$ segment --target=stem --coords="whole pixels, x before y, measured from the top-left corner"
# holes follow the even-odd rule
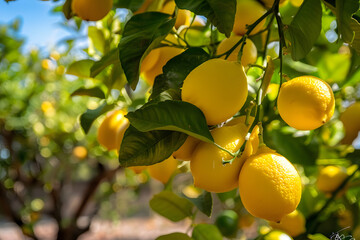
[[[230,151],[222,147],[216,143],[214,141],[214,145],[220,149],[224,151],[233,157],[236,157],[236,155]]]
[[[269,15],[274,12],[274,7],[275,3],[274,4],[272,8],[271,8],[264,14],[252,24],[248,26],[248,29],[244,36],[231,48],[229,50],[222,54],[214,56],[215,58],[219,58],[223,56],[229,56],[243,41],[244,37],[247,38],[256,26]],[[280,2],[277,0],[275,2]]]
[[[185,29],[184,38],[185,40],[186,38],[186,34],[187,36],[188,31],[191,27],[195,20],[196,16],[196,14],[195,14],[190,24],[190,26]]]
[[[265,71],[266,68],[263,66],[256,64],[248,64],[250,65],[246,65],[250,68],[255,67],[260,69],[264,71]]]
[[[277,99],[280,91],[281,86],[283,82],[283,47],[286,46],[284,34],[283,29],[283,25],[279,12],[279,4],[277,4],[275,8],[275,16],[277,23],[278,27],[279,43],[280,45],[279,50],[280,68],[280,73],[279,71],[280,77],[280,84],[277,96],[275,102],[276,103],[277,103]]]
[[[263,62],[265,61],[267,50],[268,44],[270,39],[271,31],[271,26],[273,22],[275,16],[273,14],[270,21],[267,27],[267,31],[268,31],[264,46],[264,51],[262,56]]]

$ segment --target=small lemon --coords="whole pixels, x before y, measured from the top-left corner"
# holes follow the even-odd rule
[[[291,213],[286,215],[286,216],[281,219],[280,223],[272,222],[270,222],[270,226],[274,228],[275,229],[281,230],[293,237],[299,236],[300,234],[305,233],[306,230],[305,225],[306,221],[304,216],[300,211],[296,210]]]
[[[72,11],[79,17],[84,20],[91,21],[96,21],[100,20],[106,16],[109,12],[111,9],[113,5],[113,0],[72,0]]]
[[[182,146],[172,154],[175,159],[177,159],[185,161],[190,161],[192,157],[192,155],[197,145],[201,142],[199,139],[189,136],[188,136],[186,140]]]
[[[153,50],[144,58],[143,63],[145,62],[144,67],[144,69],[148,69],[146,71],[142,69],[141,71],[141,75],[143,79],[149,83],[149,85],[153,85],[156,76],[160,75],[162,73],[162,69],[165,64],[171,59],[176,56],[182,53],[184,50],[180,48],[172,47],[160,47],[162,48],[157,48]]]
[[[121,110],[117,110],[109,113],[107,115],[100,125],[98,129],[97,137],[98,141],[101,145],[105,147],[109,150],[119,149],[120,147],[123,136],[126,130],[129,125],[129,123],[128,119],[124,117],[125,113]]]
[[[241,64],[245,67],[256,62],[257,56],[257,49],[255,45],[250,39],[246,39],[246,42],[243,49],[243,53],[241,59]],[[230,38],[227,38],[222,41],[219,45],[217,49],[217,54],[222,54],[226,52],[232,48],[242,37],[240,36],[235,35],[231,35]],[[238,54],[241,48],[242,42],[229,56],[226,60],[233,61],[237,61],[238,57]],[[225,59],[225,56],[220,57],[224,59]]]
[[[334,95],[330,86],[324,81],[318,78],[311,76],[301,76],[284,83],[281,86],[277,102],[279,113],[283,120],[289,125],[299,130],[312,130],[321,126],[325,123],[330,120],[334,112],[335,104]]]
[[[357,137],[360,130],[360,102],[356,102],[350,106],[341,114],[340,119],[342,122],[344,126],[345,130],[345,136],[342,140],[342,143],[347,144],[352,144],[352,143],[356,138]]]
[[[233,29],[233,32],[238,35],[244,35],[247,31],[247,25],[251,25],[252,24],[263,15],[266,11],[264,7],[258,2],[255,0],[237,0],[236,14],[235,17]],[[265,23],[265,19],[259,23],[252,31],[251,34],[255,34],[260,31],[263,27]]]
[[[245,102],[248,94],[247,79],[242,65],[238,63],[221,59],[212,59],[203,63],[190,72],[184,81],[182,89],[182,100],[193,104],[199,108],[204,114],[208,125],[215,125],[225,121],[231,117],[241,109]]]
[[[194,180],[194,184],[195,186],[211,192],[226,192],[232,190],[237,187],[239,172],[246,158],[250,156],[257,147],[255,145],[259,142],[251,140],[253,141],[248,141],[245,147],[245,150],[240,157],[236,158],[231,164],[223,164],[223,160],[230,160],[234,157],[212,144],[201,141],[194,151],[193,156],[190,162],[190,167]],[[231,122],[219,128],[212,130],[211,133],[216,143],[231,152],[235,153],[243,144],[249,128],[245,123],[245,116],[236,118],[235,122]]]
[[[73,150],[73,155],[77,158],[81,160],[86,158],[88,153],[87,149],[83,146],[76,146]]]
[[[190,25],[191,13],[190,11],[182,9],[179,9],[177,15],[176,21],[175,24],[175,28],[178,28],[183,25],[189,26]],[[161,12],[172,15],[174,11],[176,6],[175,1],[171,0],[165,3],[165,4],[161,10]]]
[[[348,176],[346,169],[343,168],[338,166],[326,166],[320,170],[316,184],[319,190],[325,193],[331,193],[335,191],[342,183]]]
[[[148,167],[148,171],[150,176],[155,179],[163,183],[164,184],[168,182],[170,178],[173,174],[177,168],[178,161],[171,156],[169,158],[159,163],[149,166]]]
[[[294,166],[283,156],[266,147],[261,147],[254,156],[253,155],[246,160],[241,170],[239,177],[239,191],[242,202],[247,211],[254,216],[271,221],[278,222],[286,215],[295,210],[300,201],[302,188],[301,180],[299,175]]]

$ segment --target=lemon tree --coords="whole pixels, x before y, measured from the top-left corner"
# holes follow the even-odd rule
[[[259,0],[125,0],[101,1],[67,0],[54,2],[53,13],[65,15],[64,25],[74,34],[66,42],[66,50],[59,48],[44,56],[34,50],[26,54],[18,53],[23,41],[17,38],[17,23],[0,28],[0,196],[0,207],[28,238],[38,239],[36,225],[41,219],[52,218],[57,225],[57,239],[76,239],[89,230],[94,215],[87,212],[98,213],[97,217],[116,220],[134,213],[134,204],[146,192],[149,203],[142,204],[168,220],[188,225],[188,231],[168,233],[153,239],[200,239],[246,238],[248,228],[256,239],[329,239],[332,233],[345,228],[344,234],[355,235],[359,230],[360,158],[359,146],[360,52],[360,14],[358,1],[305,0],[301,1]],[[73,203],[74,195],[81,196],[73,212],[65,208]],[[89,44],[84,47],[78,41],[85,31]],[[84,192],[69,186],[86,185]]]

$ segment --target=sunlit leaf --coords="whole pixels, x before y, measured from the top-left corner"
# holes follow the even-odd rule
[[[193,204],[186,199],[178,196],[174,193],[170,191],[164,191],[157,194],[153,197],[149,202],[151,209],[166,218],[174,222],[177,222],[186,218],[192,216]]]
[[[134,127],[143,132],[154,130],[170,130],[182,132],[207,142],[213,142],[213,138],[208,129],[207,123],[202,111],[195,106],[189,103],[181,101],[174,101],[166,100],[168,101],[161,102],[139,109],[134,112],[129,112],[126,116]]]
[[[222,240],[223,238],[220,232],[216,226],[215,225],[207,224],[199,224],[194,227],[192,234],[192,238],[195,240]]]
[[[118,51],[119,50],[115,48],[102,57],[99,61],[96,61],[93,65],[90,70],[91,72],[90,76],[93,78],[95,77],[102,71],[107,67],[111,65],[111,64],[120,63],[119,58]]]
[[[79,77],[85,78],[89,78],[90,76],[90,70],[94,63],[94,61],[89,59],[85,59],[83,60],[77,61],[71,64],[68,68],[66,72],[68,74],[73,75]]]

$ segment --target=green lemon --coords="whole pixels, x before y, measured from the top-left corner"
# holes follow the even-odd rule
[[[237,230],[238,220],[238,215],[235,211],[231,210],[226,210],[222,212],[221,212],[216,219],[215,224],[218,228],[222,234],[224,236],[228,237],[235,236]]]

